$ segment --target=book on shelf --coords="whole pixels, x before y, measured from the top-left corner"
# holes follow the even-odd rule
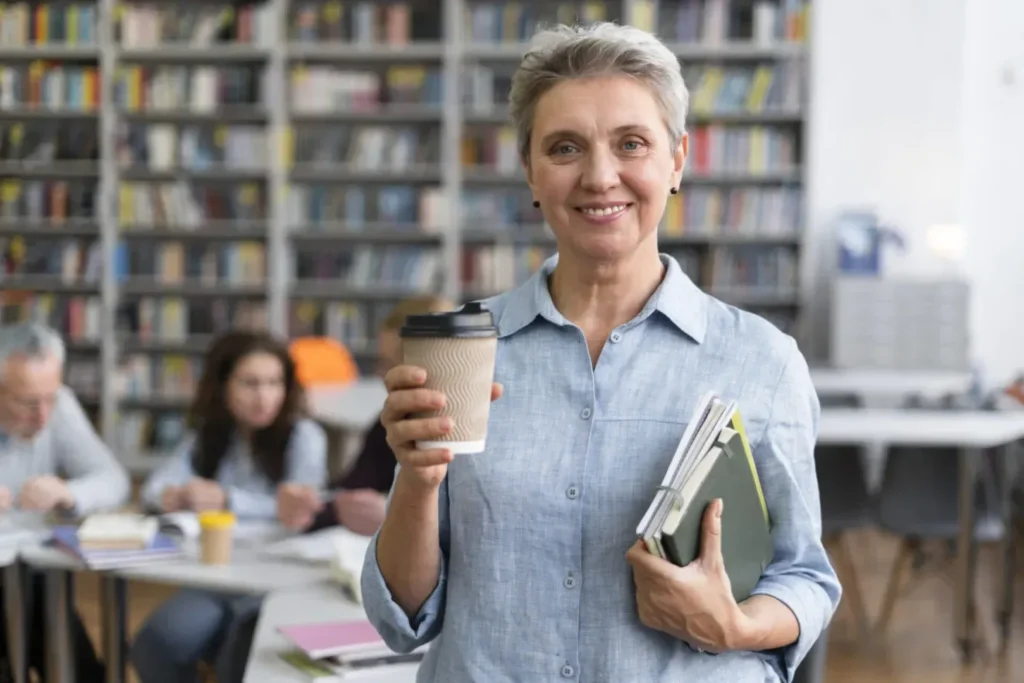
[[[708,392],[702,397],[674,454],[660,486],[636,531],[650,552],[679,566],[685,566],[700,556],[704,515],[710,504],[720,498],[723,503],[721,538],[722,555],[735,599],[739,602],[749,597],[772,558],[771,522],[756,466],[736,401],[727,402]]]

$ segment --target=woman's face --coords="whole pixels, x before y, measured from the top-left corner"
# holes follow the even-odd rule
[[[226,392],[227,407],[238,424],[251,430],[262,429],[272,424],[279,414],[285,398],[286,392],[284,368],[277,357],[267,352],[254,352],[240,358],[229,379]]]
[[[659,107],[648,87],[627,76],[609,76],[564,81],[542,95],[535,110],[527,176],[533,193],[558,240],[559,248],[593,261],[612,261],[629,255],[657,231],[672,187],[678,186],[686,155],[686,139],[673,148]]]

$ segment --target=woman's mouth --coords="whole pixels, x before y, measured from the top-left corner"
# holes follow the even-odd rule
[[[617,204],[610,204],[594,205],[577,207],[577,211],[589,220],[593,222],[605,223],[613,221],[617,219],[627,211],[633,205],[630,203],[619,203]]]

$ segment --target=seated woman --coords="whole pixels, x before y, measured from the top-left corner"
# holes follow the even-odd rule
[[[326,481],[326,437],[319,425],[300,414],[304,401],[286,345],[260,332],[236,331],[219,338],[210,349],[189,419],[193,429],[169,461],[149,478],[141,494],[144,505],[159,512],[228,509],[242,521],[276,519],[275,487],[282,482],[296,482],[318,489]],[[236,643],[248,643],[248,634],[241,632],[254,625],[260,602],[259,596],[224,595],[208,591],[182,590],[158,608],[139,631],[131,650],[131,661],[142,683],[198,681],[197,663],[204,661],[213,666],[219,683],[234,683],[242,680],[247,650]]]
[[[332,526],[341,525],[359,534],[370,535],[379,527],[384,517],[385,499],[393,481],[396,462],[394,455],[386,441],[386,432],[378,420],[367,432],[363,446],[351,469],[330,484],[330,488],[339,491],[328,505],[323,503],[318,489],[299,483],[283,483],[278,490],[278,509],[281,522],[292,530],[313,531]],[[451,310],[454,306],[443,298],[429,295],[404,299],[392,309],[379,330],[377,341],[378,357],[377,372],[381,376],[402,361],[400,330],[407,316]]]

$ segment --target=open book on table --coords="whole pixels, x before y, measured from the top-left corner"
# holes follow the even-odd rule
[[[737,404],[724,401],[710,393],[703,396],[680,441],[664,477],[636,531],[650,552],[682,567],[700,556],[704,512],[714,500],[720,498],[723,502],[721,546],[724,561],[736,601],[742,601],[750,595],[772,558],[771,524],[759,477]]]
[[[361,604],[361,574],[363,563],[371,541],[370,537],[357,534],[346,528],[338,526],[292,537],[267,546],[260,553],[265,557],[279,560],[328,565],[331,579],[342,587],[352,600]]]

